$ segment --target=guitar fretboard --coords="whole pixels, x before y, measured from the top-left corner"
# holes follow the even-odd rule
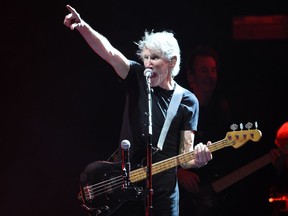
[[[217,141],[208,146],[209,150],[212,152],[216,151],[225,147],[232,146],[235,148],[238,148],[250,140],[256,141],[260,140],[260,139],[262,135],[261,131],[254,129],[256,130],[236,131],[228,132],[225,138],[219,141]],[[194,159],[194,151],[189,152],[181,154],[165,160],[152,164],[152,175],[154,175],[161,172],[180,165],[180,164],[185,163],[193,159]],[[139,168],[130,172],[130,180],[133,184],[134,183],[144,180],[147,176],[147,166],[141,168]]]

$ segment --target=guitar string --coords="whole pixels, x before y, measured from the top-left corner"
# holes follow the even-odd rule
[[[113,190],[118,188],[122,186],[123,181],[122,180],[122,176],[118,176],[101,182],[99,183],[88,186],[85,186],[84,189],[85,194],[88,194],[88,197],[93,198],[93,197],[101,195],[105,193]]]

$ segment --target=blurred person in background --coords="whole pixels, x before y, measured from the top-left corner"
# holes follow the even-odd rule
[[[199,117],[198,130],[196,133],[195,140],[210,140],[213,142],[223,139],[228,131],[230,130],[231,118],[231,111],[229,102],[223,92],[221,92],[219,78],[219,56],[214,48],[206,46],[198,46],[189,53],[186,59],[185,66],[186,77],[188,88],[195,94],[199,101]],[[197,212],[196,215],[204,214],[210,207],[215,206],[218,201],[215,196],[211,201],[208,193],[207,196],[206,203],[198,199],[197,195],[203,187],[210,183],[214,179],[224,174],[226,170],[225,164],[233,162],[233,148],[227,148],[214,152],[215,157],[209,164],[200,170],[190,170],[178,169],[178,174],[181,194],[180,205],[180,212],[182,216],[187,215],[191,215],[191,211]]]

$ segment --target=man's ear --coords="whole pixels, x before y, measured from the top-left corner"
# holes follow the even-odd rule
[[[173,66],[174,67],[176,63],[177,59],[177,57],[175,56],[171,58],[170,61],[170,66]]]

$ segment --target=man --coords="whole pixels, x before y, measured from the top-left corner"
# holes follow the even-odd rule
[[[138,47],[137,55],[144,65],[128,59],[108,41],[108,39],[93,29],[82,19],[75,9],[68,5],[67,8],[70,12],[64,19],[64,24],[72,30],[76,29],[81,34],[92,49],[96,53],[113,67],[117,75],[123,81],[127,88],[126,106],[123,118],[123,124],[120,136],[121,140],[129,140],[131,144],[131,164],[141,163],[142,159],[146,157],[146,151],[148,140],[151,141],[154,150],[153,155],[153,162],[161,161],[175,156],[179,154],[194,151],[194,158],[181,163],[182,168],[203,167],[208,161],[212,159],[212,155],[207,145],[200,143],[194,147],[194,141],[195,131],[197,130],[199,106],[198,101],[194,94],[186,89],[182,89],[182,98],[179,106],[170,126],[164,142],[162,150],[158,148],[157,144],[166,116],[169,104],[172,98],[174,91],[178,88],[178,84],[174,81],[174,77],[179,73],[181,59],[179,45],[172,32],[165,31],[161,32],[151,32],[145,31],[144,35],[141,40],[137,43]],[[177,167],[174,167],[157,174],[153,178],[153,207],[147,211],[153,210],[153,215],[162,216],[178,216],[179,212],[179,200],[177,174]],[[116,214],[123,215],[140,215],[145,213],[143,203],[134,201],[131,206],[127,203],[128,207],[124,206],[114,213]],[[82,184],[88,184],[95,169],[95,163],[88,165],[82,176]],[[152,103],[150,113],[148,103]],[[142,74],[148,68],[148,73]],[[149,121],[152,114],[152,123]]]

